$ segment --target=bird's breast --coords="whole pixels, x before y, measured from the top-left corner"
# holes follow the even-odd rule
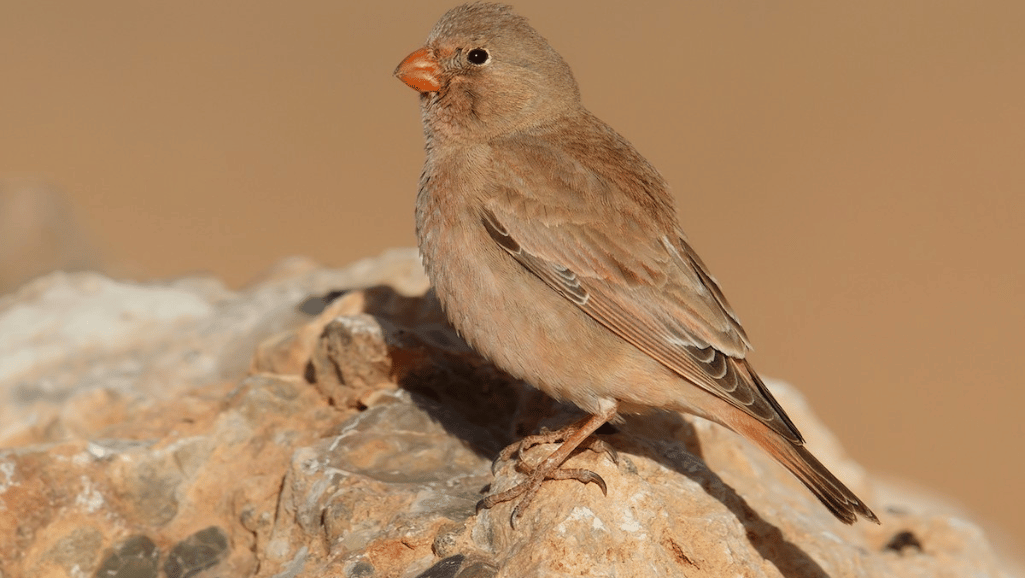
[[[556,398],[571,402],[594,414],[613,399],[632,399],[623,388],[637,389],[638,376],[660,371],[656,362],[608,331],[522,266],[489,236],[481,220],[481,202],[474,194],[471,177],[453,179],[451,174],[432,172],[427,175],[417,200],[417,229],[419,245],[427,274],[449,320],[470,345],[505,371],[528,382]],[[575,352],[578,360],[566,364],[567,352]]]

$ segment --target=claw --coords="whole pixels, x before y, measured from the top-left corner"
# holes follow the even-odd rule
[[[579,423],[574,424],[553,432],[546,427],[542,427],[538,434],[527,436],[503,449],[493,461],[491,467],[492,474],[496,475],[502,464],[507,461],[515,454],[519,463],[527,462],[525,453],[534,447],[539,445],[563,442],[571,437],[577,431]],[[605,453],[614,464],[619,465],[618,453],[610,444],[599,438],[589,436],[581,446],[597,453]],[[521,469],[518,465],[516,470],[526,473]]]
[[[510,525],[514,528],[546,480],[559,480],[574,479],[584,484],[595,483],[607,497],[607,486],[602,477],[593,471],[577,468],[560,469],[563,463],[581,445],[593,451],[606,453],[613,462],[618,465],[618,453],[604,441],[589,436],[616,413],[616,405],[599,415],[592,415],[556,432],[551,432],[543,428],[540,434],[526,437],[502,450],[492,465],[492,472],[496,473],[498,464],[511,458],[514,453],[517,457],[515,470],[528,475],[526,480],[504,491],[488,495],[476,504],[476,512],[519,498],[510,515]],[[532,467],[527,463],[525,452],[537,444],[562,442],[556,450],[538,465]]]
[[[606,483],[600,475],[592,471],[578,468],[571,469],[561,469],[553,471],[547,479],[556,480],[574,479],[584,484],[595,483],[602,491],[605,496],[607,496],[607,487]]]
[[[619,464],[619,456],[617,450],[603,440],[598,438],[590,438],[593,440],[588,444],[587,448],[598,453],[605,453],[614,464],[618,466]]]
[[[516,452],[519,463],[524,463],[525,459],[525,455],[524,454],[525,450],[525,446],[527,446],[526,439],[519,444]]]

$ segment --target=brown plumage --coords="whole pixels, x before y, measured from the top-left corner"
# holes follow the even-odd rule
[[[425,46],[400,63],[395,75],[420,93],[427,154],[416,205],[417,235],[426,270],[450,320],[472,346],[500,367],[556,398],[574,403],[593,416],[562,432],[563,444],[519,486],[484,500],[485,507],[522,496],[513,514],[514,522],[545,479],[572,477],[605,485],[590,472],[557,472],[570,452],[602,424],[621,413],[639,413],[655,408],[683,411],[715,421],[752,440],[795,474],[843,523],[853,523],[859,515],[877,522],[873,512],[806,450],[802,436],[745,358],[751,344],[717,283],[685,239],[664,179],[626,140],[582,106],[577,85],[567,64],[536,31],[504,5],[476,3],[453,8],[438,21]]]

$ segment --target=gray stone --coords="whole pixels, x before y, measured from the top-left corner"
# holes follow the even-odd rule
[[[375,569],[368,561],[360,560],[353,563],[350,568],[346,572],[346,576],[349,578],[372,578],[375,574]]]
[[[418,575],[416,578],[455,578],[465,560],[465,556],[461,555],[455,555],[441,560],[434,564],[432,567]]]
[[[460,570],[454,578],[492,578],[498,574],[499,569],[493,565],[483,561],[478,560],[465,562]]]
[[[94,578],[156,578],[158,574],[158,564],[160,553],[153,541],[145,535],[137,535],[128,538],[107,554],[96,573]]]
[[[213,567],[223,560],[228,554],[229,546],[227,533],[219,527],[213,526],[196,532],[174,546],[170,551],[163,567],[167,578],[191,578],[203,570]]]

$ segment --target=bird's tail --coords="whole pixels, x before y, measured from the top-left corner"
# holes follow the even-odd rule
[[[774,432],[765,428],[756,435],[748,435],[749,439],[754,441],[775,458],[800,480],[838,519],[847,524],[853,524],[859,516],[879,524],[878,518],[856,495],[839,480],[803,445],[796,445],[784,439]]]

